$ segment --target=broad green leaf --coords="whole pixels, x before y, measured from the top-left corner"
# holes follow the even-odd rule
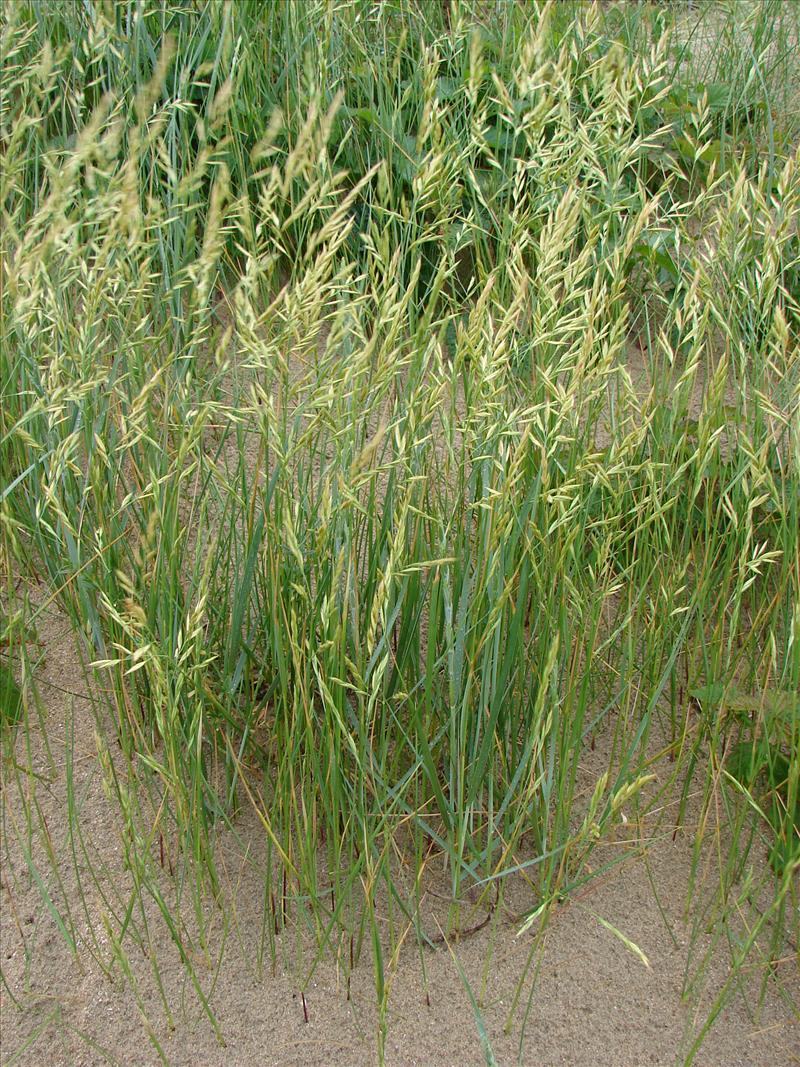
[[[727,709],[734,712],[757,713],[764,711],[794,720],[800,713],[800,694],[785,690],[765,690],[758,694],[751,694],[736,688],[726,688],[722,681],[691,690],[691,696],[703,706],[721,704]]]
[[[0,663],[0,723],[4,726],[15,726],[22,714],[22,694],[14,678],[10,668],[7,664]]]

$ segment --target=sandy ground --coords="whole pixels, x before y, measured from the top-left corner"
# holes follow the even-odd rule
[[[159,1058],[147,1035],[150,1026],[171,1065],[363,1065],[377,1062],[374,978],[368,951],[352,972],[349,1001],[345,971],[329,951],[305,986],[305,1014],[300,991],[313,963],[312,941],[294,922],[277,937],[274,974],[268,958],[259,974],[253,932],[259,928],[264,881],[256,860],[259,835],[253,816],[243,816],[241,839],[253,847],[250,856],[236,842],[223,842],[224,870],[230,882],[224,913],[208,905],[210,966],[198,959],[198,973],[227,1043],[221,1046],[202,1010],[155,908],[148,909],[151,947],[173,1015],[174,1028],[167,1023],[151,966],[139,947],[127,942],[130,976],[110,964],[110,943],[101,921],[105,907],[98,888],[89,884],[83,909],[65,832],[64,725],[74,707],[76,785],[81,801],[81,822],[110,884],[129,885],[114,815],[101,787],[91,717],[66,620],[52,612],[40,630],[47,653],[39,675],[57,775],[35,791],[51,837],[61,889],[38,844],[32,851],[55,902],[69,901],[80,943],[73,958],[26,866],[16,829],[23,825],[16,787],[7,776],[2,830],[2,1064],[31,1065],[158,1064]],[[391,972],[385,1060],[390,1067],[476,1065],[487,1062],[456,958],[478,999],[496,1064],[579,1067],[678,1064],[727,977],[728,943],[718,943],[694,998],[682,998],[685,973],[693,971],[712,941],[704,932],[692,940],[692,916],[684,915],[692,846],[691,826],[677,836],[644,825],[641,833],[650,840],[646,861],[619,838],[596,849],[597,866],[627,849],[631,858],[594,882],[556,912],[533,961],[534,936],[518,935],[519,917],[509,914],[525,908],[524,888],[511,888],[493,920],[476,935],[422,955],[409,938]],[[800,974],[796,946],[788,945],[767,987],[762,1011],[754,1018],[738,993],[727,1005],[696,1058],[699,1067],[776,1067],[800,1063]],[[647,955],[647,967],[597,917],[615,926]],[[503,1031],[519,982],[524,988],[510,1033]],[[32,765],[48,778],[45,757],[34,736]],[[763,971],[755,968],[746,1001],[753,1005]],[[90,953],[90,923],[96,935],[94,953],[112,971],[109,979]],[[26,759],[19,740],[18,762]]]

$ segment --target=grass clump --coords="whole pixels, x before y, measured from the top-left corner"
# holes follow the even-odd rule
[[[319,955],[340,939],[371,946],[384,1041],[388,967],[407,929],[428,946],[421,887],[435,856],[448,877],[448,936],[468,926],[466,899],[494,909],[511,875],[527,879],[531,912],[542,914],[596,872],[593,850],[629,806],[651,802],[653,749],[667,745],[674,768],[657,795],[701,782],[706,815],[720,799],[726,844],[711,908],[724,925],[745,872],[768,903],[759,920],[776,949],[796,927],[798,757],[800,493],[798,161],[760,105],[781,56],[770,59],[751,107],[735,77],[686,85],[681,25],[639,23],[628,8],[511,6],[403,4],[16,5],[3,11],[0,515],[10,608],[2,617],[0,687],[4,702],[4,805],[16,782],[30,869],[70,945],[76,904],[58,890],[58,862],[35,864],[36,778],[19,753],[34,726],[36,667],[26,663],[44,599],[69,619],[92,701],[101,773],[120,828],[134,893],[125,907],[110,894],[105,922],[115,961],[126,975],[126,938],[148,944],[148,898],[194,974],[190,941],[202,950],[205,895],[221,896],[216,840],[253,808],[266,841],[261,954],[272,954],[293,900],[314,929]],[[609,739],[607,764],[587,781],[586,756],[598,735]],[[68,807],[73,854],[89,859],[76,802]],[[766,5],[752,29],[760,41],[782,12]],[[165,841],[175,896],[162,889]],[[188,899],[201,930],[191,935],[182,910]],[[774,862],[766,874],[754,862],[763,843]]]

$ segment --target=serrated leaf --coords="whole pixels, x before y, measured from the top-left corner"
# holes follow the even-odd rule
[[[769,757],[769,747],[762,741],[754,745],[748,742],[741,742],[733,747],[726,760],[726,767],[730,776],[734,778],[742,785],[749,788],[763,769]]]
[[[765,711],[778,716],[793,719],[800,714],[800,695],[794,692],[785,690],[765,690],[758,694],[751,694],[736,688],[726,688],[723,683],[717,682],[692,690],[690,695],[702,705],[715,705],[720,704],[730,711],[752,713]]]

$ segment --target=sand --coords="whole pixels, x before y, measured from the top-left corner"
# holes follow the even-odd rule
[[[52,841],[62,889],[46,864],[41,867],[54,901],[69,901],[81,943],[74,958],[27,869],[15,826],[22,826],[16,786],[6,774],[2,856],[1,963],[2,1063],[26,1065],[155,1064],[161,1062],[147,1033],[150,1026],[170,1065],[332,1065],[354,1067],[377,1062],[374,978],[368,951],[363,952],[348,984],[334,952],[328,951],[307,981],[314,955],[309,935],[292,921],[277,938],[274,973],[268,956],[259,974],[256,949],[264,881],[257,862],[261,833],[251,812],[241,815],[239,839],[219,842],[226,887],[224,912],[208,904],[210,967],[196,953],[197,971],[221,1028],[224,1048],[206,1018],[155,907],[148,907],[151,943],[175,1025],[168,1025],[149,961],[134,943],[126,942],[131,976],[110,965],[110,942],[101,922],[105,906],[96,887],[88,888],[83,909],[66,835],[64,747],[65,724],[75,722],[74,770],[83,828],[112,882],[130,886],[114,812],[101,787],[90,708],[66,619],[49,610],[40,631],[46,654],[38,674],[57,774],[36,792]],[[422,954],[409,937],[388,975],[390,990],[385,1051],[388,1067],[465,1067],[487,1063],[459,965],[477,997],[496,1063],[552,1067],[667,1065],[680,1063],[728,975],[729,946],[724,937],[715,947],[698,988],[690,998],[682,996],[686,972],[693,973],[712,941],[708,933],[692,934],[694,917],[684,913],[694,840],[690,823],[673,839],[667,822],[629,826],[595,851],[596,867],[623,853],[631,858],[588,885],[556,911],[532,961],[533,933],[518,935],[525,887],[510,887],[502,907],[476,935]],[[761,1012],[751,1015],[764,971],[755,956],[746,998],[733,994],[694,1061],[701,1067],[772,1067],[800,1063],[800,969],[796,946],[789,944],[768,983]],[[616,927],[646,955],[648,967],[599,918]],[[49,774],[33,727],[33,769]],[[524,990],[509,1033],[503,1031],[520,980]],[[90,923],[97,937],[94,952],[112,972],[108,978],[90,952]],[[649,844],[644,853],[628,844],[638,836]],[[713,879],[713,864],[700,866]]]

